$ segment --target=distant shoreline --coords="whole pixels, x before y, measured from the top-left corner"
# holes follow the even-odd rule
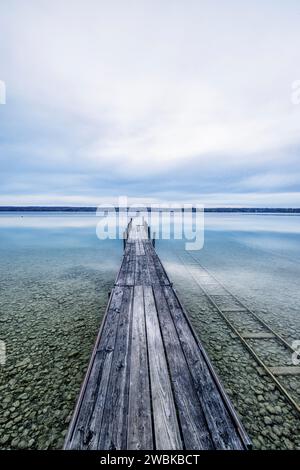
[[[80,207],[72,206],[0,206],[0,212],[70,212],[72,213],[79,212],[92,213],[97,211],[97,207],[93,206],[84,206]],[[300,208],[234,208],[229,207],[221,208],[215,207],[217,208],[204,208],[204,212],[236,213],[300,213]],[[132,210],[143,211],[148,210],[166,212],[179,212],[183,210],[180,208],[161,208],[155,209],[148,207],[135,206],[128,208],[122,208],[122,211]],[[112,206],[100,208],[104,211],[113,211]],[[115,211],[119,211],[119,207],[115,207]]]

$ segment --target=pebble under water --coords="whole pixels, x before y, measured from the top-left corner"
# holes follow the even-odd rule
[[[75,215],[14,215],[0,217],[0,340],[6,343],[7,361],[0,369],[0,449],[58,449],[62,446],[99,327],[106,307],[108,296],[120,264],[122,249],[122,241],[98,241],[95,232],[95,219],[89,216]],[[219,214],[208,217],[204,249],[197,253],[198,260],[239,297],[290,341],[300,339],[300,293],[298,288],[300,273],[300,218],[273,216],[227,216]],[[257,365],[228,327],[179,262],[177,254],[183,250],[183,243],[174,241],[157,241],[157,249],[198,334],[206,349],[256,449],[300,449],[299,417]],[[273,365],[278,351],[272,342],[256,345]],[[284,378],[299,402],[299,376]]]

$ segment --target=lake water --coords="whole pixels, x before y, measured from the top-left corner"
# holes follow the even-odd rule
[[[0,218],[0,339],[6,345],[6,364],[0,366],[0,448],[61,448],[107,302],[108,296],[120,264],[123,249],[121,240],[99,240],[96,235],[97,218],[91,214],[43,213],[1,213]],[[256,312],[277,332],[289,341],[300,340],[300,219],[299,215],[235,214],[205,213],[204,248],[189,255],[184,249],[184,240],[156,240],[156,248],[174,284],[195,328],[213,363],[256,448],[300,448],[299,418],[291,406],[276,389],[228,327],[218,312],[203,294],[181,260],[199,262],[249,307]],[[275,366],[281,353],[271,341],[260,340],[260,353]],[[295,400],[299,401],[299,376],[284,378]]]

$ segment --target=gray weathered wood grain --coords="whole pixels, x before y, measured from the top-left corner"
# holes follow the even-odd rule
[[[243,448],[240,437],[238,433],[219,392],[214,382],[196,341],[183,314],[181,306],[179,304],[172,288],[168,287],[164,287],[164,293],[184,352],[189,369],[192,375],[193,379],[202,408],[206,417],[207,425],[210,431],[215,448],[220,449],[239,449]]]
[[[153,443],[150,392],[146,334],[144,306],[143,286],[135,286],[134,291],[132,321],[131,352],[130,373],[129,407],[128,416],[127,448],[131,450],[140,450],[138,449],[148,450],[153,449]]]
[[[106,392],[106,397],[101,426],[99,433],[98,449],[114,449],[119,450],[127,448],[127,418],[129,390],[129,371],[130,349],[129,345],[133,292],[133,288],[129,287],[125,287],[122,302],[122,311],[120,315],[111,368],[109,381]]]
[[[162,287],[158,286],[153,289],[162,335],[164,342],[166,355],[168,362],[174,393],[175,400],[185,445],[185,448],[190,450],[197,449],[213,449],[214,446],[202,407],[197,396],[194,383],[188,367],[186,361],[178,335],[172,320]]]
[[[174,450],[182,449],[182,444],[174,400],[165,353],[158,320],[152,289],[149,285],[144,288],[144,295],[146,326],[148,349],[149,362],[153,413],[154,427],[156,449],[165,450]]]

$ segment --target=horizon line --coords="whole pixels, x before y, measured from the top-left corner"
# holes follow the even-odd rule
[[[93,212],[97,211],[100,206],[81,206],[59,205],[23,205],[19,206],[15,205],[0,205],[0,212],[19,211],[37,211],[72,211],[76,212],[85,211]],[[300,207],[239,207],[229,206],[223,207],[218,206],[214,207],[203,207],[203,212],[279,212],[293,212],[300,213]],[[152,207],[151,204],[145,205],[133,204],[129,206],[120,207],[120,206],[111,204],[113,205],[104,205],[100,208],[105,211],[116,210],[126,211],[135,210],[140,211],[144,210],[148,211],[150,210],[157,211],[172,212],[192,209],[196,209],[196,205],[190,205],[190,207],[179,206],[167,207],[162,206],[156,207]]]

